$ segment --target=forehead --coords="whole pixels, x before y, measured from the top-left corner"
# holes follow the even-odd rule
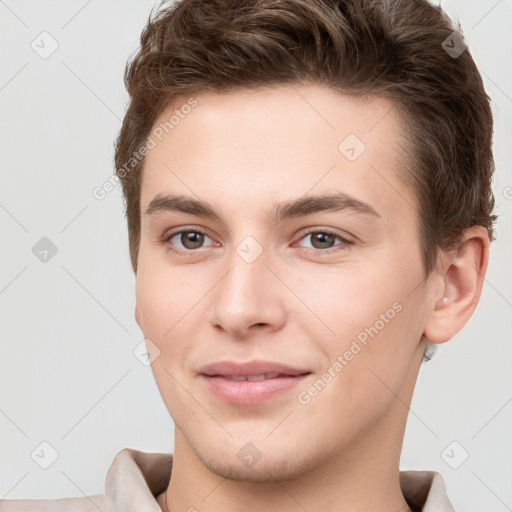
[[[390,101],[380,98],[358,98],[342,95],[330,89],[314,85],[273,87],[261,90],[241,90],[220,94],[208,92],[196,95],[191,103],[189,96],[177,98],[172,105],[163,111],[154,125],[151,136],[156,144],[146,157],[141,192],[141,211],[158,194],[171,193],[195,196],[217,205],[228,213],[227,204],[256,215],[268,203],[308,194],[335,191],[348,193],[380,208],[384,216],[394,213],[414,215],[415,198],[413,192],[403,185],[399,177],[403,167],[406,144],[401,134],[403,127],[398,111]]]

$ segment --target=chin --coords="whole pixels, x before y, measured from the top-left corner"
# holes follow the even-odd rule
[[[269,460],[264,461],[263,458],[250,467],[245,465],[235,457],[232,463],[227,463],[219,458],[214,457],[211,459],[203,461],[204,465],[212,472],[226,479],[238,482],[255,483],[262,483],[276,481],[282,481],[296,478],[301,475],[307,472],[307,468],[302,468],[295,465],[291,465],[289,460],[286,457],[279,459],[274,456]]]
[[[267,447],[260,450],[251,442],[232,442],[224,443],[218,450],[212,449],[212,445],[205,446],[204,450],[196,446],[192,448],[196,456],[206,468],[220,477],[237,482],[260,483],[294,479],[315,469],[317,465],[321,463],[321,457],[319,453],[311,452],[308,459],[308,452],[292,446],[287,448],[276,439],[279,449],[271,447],[267,440]]]

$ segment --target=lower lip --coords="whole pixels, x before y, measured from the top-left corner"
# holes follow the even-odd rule
[[[238,405],[252,405],[264,403],[276,396],[293,388],[304,381],[309,374],[304,375],[272,378],[256,381],[233,381],[220,376],[211,376],[201,375],[201,376],[207,388],[218,397],[227,402]]]

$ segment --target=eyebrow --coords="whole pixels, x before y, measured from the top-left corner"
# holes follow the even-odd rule
[[[301,217],[321,212],[329,212],[348,211],[366,216],[381,218],[381,216],[371,205],[345,193],[339,193],[308,196],[273,204],[270,214],[270,219],[276,222],[289,218]],[[169,195],[157,194],[150,202],[144,214],[149,216],[163,211],[180,212],[223,222],[220,216],[211,205],[207,202],[182,195]]]

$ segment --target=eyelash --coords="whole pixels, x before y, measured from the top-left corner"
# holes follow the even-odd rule
[[[302,240],[308,236],[320,233],[329,235],[339,239],[342,243],[326,249],[304,248],[317,253],[328,254],[341,250],[345,250],[354,243],[354,242],[342,236],[338,232],[328,229],[315,229],[305,233],[299,240]],[[183,250],[178,250],[173,248],[170,240],[176,236],[185,233],[198,233],[208,237],[207,233],[206,233],[200,229],[195,228],[193,229],[183,229],[170,234],[162,241],[168,245],[168,250],[179,255],[188,255],[200,250],[202,248]],[[345,246],[341,249],[336,249],[337,245]]]

